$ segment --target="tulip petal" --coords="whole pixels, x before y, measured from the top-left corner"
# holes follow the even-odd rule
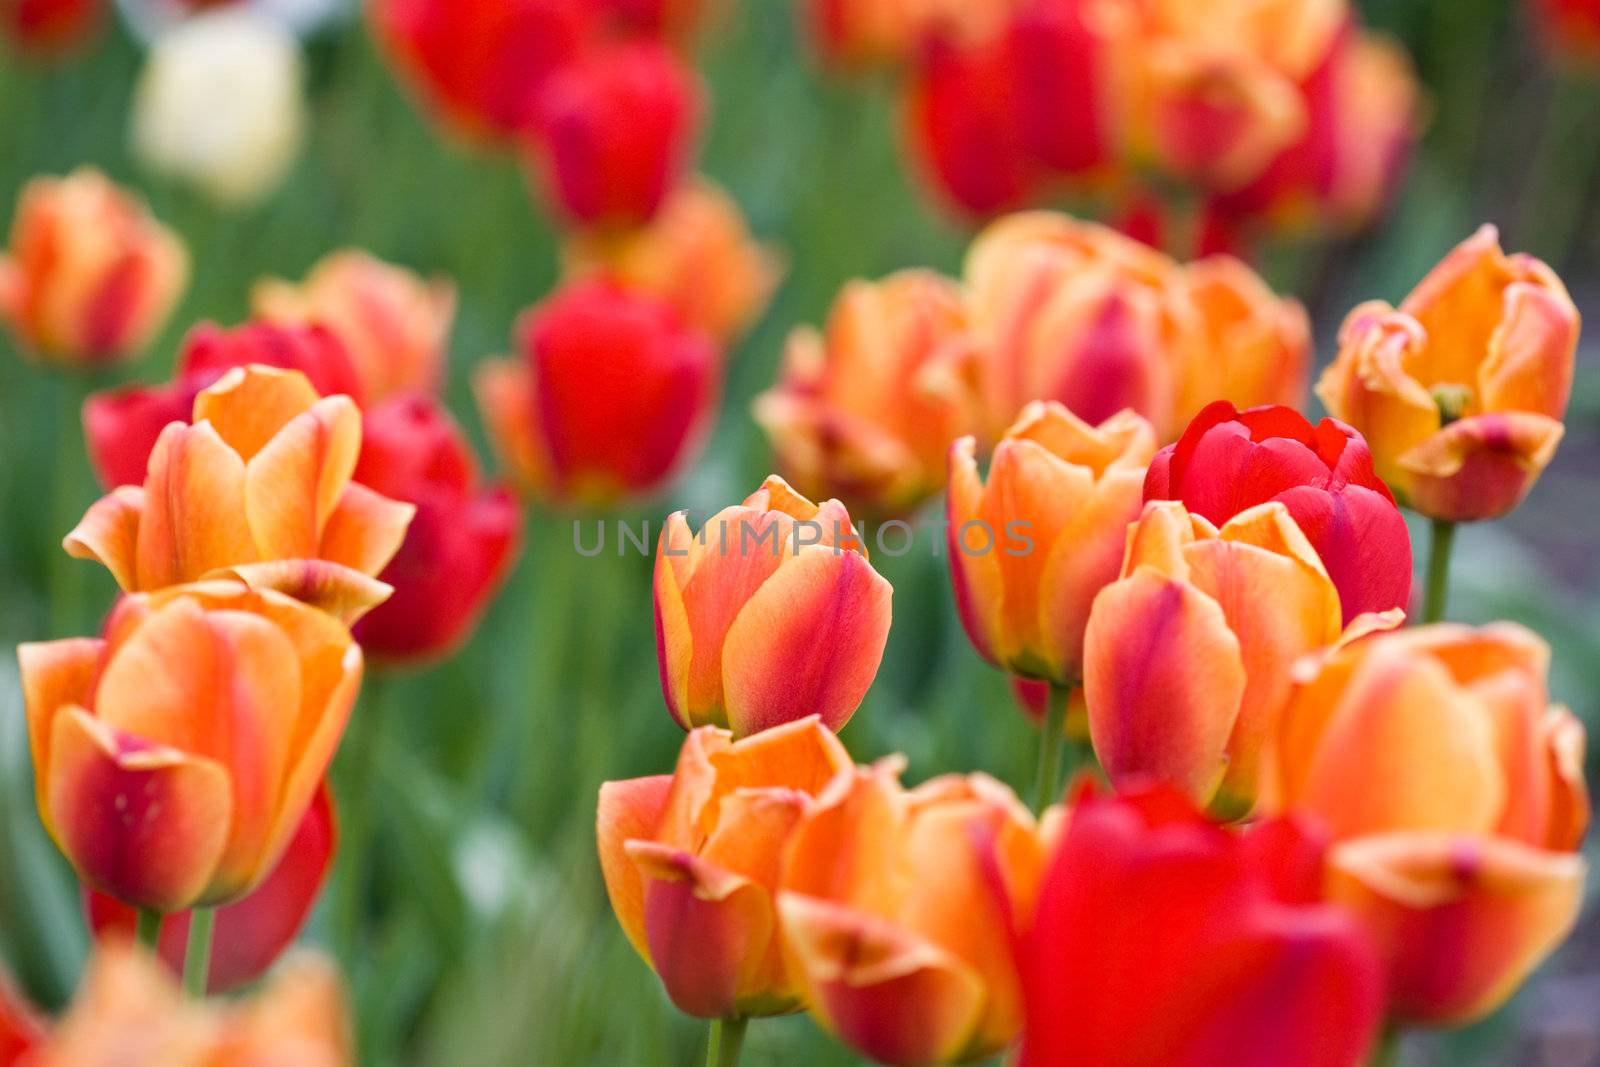
[[[969,435],[954,442],[950,448],[946,535],[956,606],[967,636],[981,657],[999,667],[1003,628],[1001,615],[1004,593],[993,530],[984,532],[980,515],[983,499],[983,486],[978,474],[975,456],[976,440]]]
[[[145,490],[137,486],[123,486],[117,488],[91,506],[81,521],[63,540],[63,549],[74,558],[95,560],[107,567],[124,592],[138,588],[138,549],[139,529],[145,502]]]
[[[1539,284],[1516,282],[1507,287],[1504,297],[1504,316],[1490,339],[1487,356],[1479,370],[1483,409],[1490,411],[1525,411],[1560,419],[1565,415],[1571,390],[1575,350],[1579,334],[1579,315],[1564,287],[1552,274],[1546,274]]]
[[[653,838],[660,824],[673,781],[671,774],[602,783],[599,794],[596,836],[602,873],[612,908],[629,941],[646,961],[650,962],[644,920],[644,886],[638,869],[623,847],[628,840]]]
[[[319,400],[309,409],[291,419],[246,463],[245,504],[251,530],[264,558],[309,558],[317,556],[329,521],[349,485],[359,454],[361,438],[361,414],[349,397],[339,396]]]
[[[52,730],[46,823],[84,881],[132,904],[165,913],[192,905],[208,887],[227,842],[233,804],[228,772],[216,761],[145,743],[105,725],[80,708],[69,707],[56,716]]]
[[[1551,460],[1563,436],[1565,427],[1552,417],[1524,412],[1492,412],[1458,420],[1401,455],[1397,461],[1408,477],[1410,503],[1425,515],[1450,521],[1472,521],[1499,517],[1515,509]]]
[[[311,554],[369,575],[379,575],[400,549],[416,510],[414,505],[385,497],[356,482],[345,487],[321,534],[320,550]]]
[[[1147,775],[1174,784],[1200,804],[1208,802],[1223,773],[1225,747],[1237,720],[1247,681],[1239,639],[1229,630],[1221,607],[1194,587],[1143,568],[1104,589],[1094,601],[1085,636],[1085,688],[1091,736],[1099,760],[1114,784]]]
[[[669,712],[681,727],[689,730],[694,724],[690,716],[689,682],[694,650],[694,638],[683,596],[682,582],[690,551],[692,538],[683,512],[676,512],[667,518],[658,544],[653,577],[654,613],[659,672],[665,701]]]
[[[226,568],[206,575],[202,579],[234,579],[254,590],[269,590],[283,594],[334,616],[347,626],[352,626],[369,611],[388,600],[394,591],[392,587],[351,567],[321,559],[294,559],[269,561]]]
[[[831,730],[843,726],[860,704],[877,673],[889,631],[892,588],[859,553],[816,545],[807,547],[786,562],[749,598],[729,628],[722,655],[723,687],[730,722],[737,735],[745,735],[810,714],[818,714]]]
[[[320,398],[309,380],[300,372],[255,364],[231,370],[194,398],[193,422],[209,422],[223,440],[247,462],[254,457],[291,421],[314,406]]]
[[[533,428],[535,405],[532,378],[523,361],[503,358],[482,361],[476,368],[473,379],[474,390],[490,440],[501,461],[517,480],[519,488],[530,491],[547,485],[550,481],[549,462]]]
[[[191,426],[171,424],[163,431],[151,456],[144,489],[145,503],[138,531],[137,556],[137,589],[158,589],[192,580],[213,569],[261,559],[245,516],[245,464],[207,422]]]
[[[35,773],[36,799],[41,813],[46,809],[48,779],[45,774],[51,765],[50,750],[54,720],[58,712],[70,705],[87,706],[91,700],[104,646],[104,641],[90,639],[69,639],[50,642],[20,644],[17,649],[20,677],[25,705],[31,758]]]

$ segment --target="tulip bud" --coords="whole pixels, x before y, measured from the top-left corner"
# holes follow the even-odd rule
[[[1500,517],[1514,509],[1549,463],[1562,437],[1579,331],[1579,314],[1560,279],[1546,264],[1528,255],[1505,256],[1494,227],[1486,225],[1442,260],[1397,308],[1373,301],[1353,309],[1341,330],[1339,355],[1320,378],[1315,390],[1333,415],[1353,425],[1370,443],[1377,471],[1403,502],[1436,520],[1467,521]]]
[[[1093,0],[1031,0],[1010,15],[1008,46],[1020,88],[1018,95],[1024,143],[1034,160],[1057,174],[1080,177],[1109,167],[1119,141],[1105,69],[1110,59],[1103,39],[1092,30],[1088,10]]]
[[[735,742],[729,732],[708,726],[695,729],[685,739],[674,774],[607,783],[601,786],[597,824],[598,850],[606,887],[617,919],[632,944],[659,975],[670,999],[684,1013],[708,1018],[785,1013],[801,1006],[801,992],[784,965],[776,903],[780,869],[793,829],[831,783],[854,773],[843,744],[814,716]]]
[[[1578,916],[1586,865],[1576,851],[1588,823],[1589,801],[1583,775],[1584,728],[1565,708],[1549,705],[1545,682],[1550,650],[1535,634],[1509,623],[1475,630],[1455,625],[1428,626],[1352,639],[1299,669],[1266,762],[1262,808],[1298,812],[1321,819],[1337,842],[1330,855],[1329,897],[1353,911],[1373,930],[1389,968],[1392,1012],[1402,1020],[1457,1026],[1483,1017],[1500,1005],[1565,936]]]
[[[1228,401],[1216,401],[1195,418],[1176,445],[1168,446],[1155,455],[1145,482],[1145,500],[1179,500],[1190,513],[1218,525],[1255,506],[1274,500],[1283,504],[1320,559],[1339,594],[1344,625],[1360,614],[1408,608],[1412,579],[1412,553],[1409,533],[1388,489],[1374,473],[1371,454],[1363,438],[1350,427],[1329,418],[1314,426],[1293,409],[1279,406],[1254,408],[1239,413]]]
[[[1066,687],[1077,686],[1083,675],[1083,636],[1090,605],[1101,588],[1116,578],[1129,523],[1138,517],[1145,468],[1155,448],[1150,424],[1131,412],[1121,412],[1094,428],[1058,404],[1037,402],[1029,406],[995,449],[986,484],[978,477],[973,437],[961,438],[951,447],[947,536],[957,607],[969,638],[985,660],[1012,673]]]
[[[188,280],[188,255],[178,238],[150,215],[145,205],[92,169],[81,169],[66,178],[34,178],[24,186],[11,232],[9,256],[0,255],[0,320],[8,324],[21,345],[50,364],[101,365],[122,361],[142,349],[162,327]]]
[[[795,331],[789,339],[779,384],[756,399],[753,413],[771,440],[781,471],[807,496],[839,496],[853,507],[888,516],[908,514],[943,487],[949,442],[979,426],[976,359],[966,328],[966,312],[958,285],[933,272],[907,269],[876,283],[852,281],[840,292],[823,334],[807,327]]]
[[[872,567],[845,507],[835,499],[816,506],[774,475],[740,505],[723,509],[694,534],[682,510],[668,517],[656,552],[654,587],[658,655],[664,698],[674,719],[687,730],[705,723],[729,727],[740,738],[815,713],[829,729],[841,729],[860,704],[875,677],[889,633],[892,588]]]
[[[641,228],[619,231],[600,229],[581,230],[568,238],[562,248],[563,276],[569,283],[598,276],[610,278],[624,288],[654,294],[675,309],[685,322],[727,346],[760,318],[784,270],[780,254],[755,242],[735,201],[728,194],[702,178],[683,185],[671,193],[654,218]]]
[[[1373,945],[1353,918],[1321,901],[1322,845],[1303,827],[1284,822],[1262,824],[1242,835],[1209,824],[1187,799],[1166,789],[1143,787],[1121,796],[1086,796],[1075,805],[1044,872],[1037,909],[1021,950],[1026,1017],[1020,1067],[1109,1064],[1125,1067],[1198,1067],[1226,1063],[1262,1067],[1293,1062],[1313,1067],[1351,1067],[1368,1062],[1382,1017],[1383,977]]]
[[[336,612],[350,622],[388,596],[389,588],[373,578],[397,552],[415,509],[352,481],[362,438],[361,414],[348,396],[319,398],[304,374],[254,365],[232,370],[195,397],[193,425],[168,424],[152,450],[143,486],[122,485],[93,505],[63,543],[69,554],[105,564],[125,591],[152,591],[225,573],[256,585],[280,589]]]
[[[22,50],[52,55],[68,52],[87,38],[101,20],[105,6],[104,0],[7,0],[0,8],[0,31]]]
[[[1032,912],[1044,854],[1033,817],[1006,787],[984,775],[942,777],[907,793],[897,781],[902,760],[893,758],[834,779],[794,832],[784,864],[778,907],[792,967],[818,1022],[858,1052],[881,1064],[918,1065],[984,1058],[1002,1050],[1015,1039],[1022,1025],[1023,986],[1013,954],[1014,940]]]
[[[521,532],[521,511],[508,488],[481,486],[477,463],[461,430],[435,399],[419,394],[392,400],[367,414],[355,481],[391,498],[414,504],[417,510],[398,553],[377,577],[394,589],[392,597],[360,620],[353,632],[365,651],[382,660],[412,663],[445,657],[470,635],[515,559]]]
[[[375,405],[398,393],[435,391],[442,376],[457,299],[454,285],[443,278],[423,279],[404,268],[388,264],[355,248],[329,254],[315,264],[299,285],[274,278],[260,281],[252,292],[252,309],[257,316],[273,322],[324,326],[340,340],[353,361],[361,389],[325,389],[313,378],[323,395],[341,391]]]
[[[540,92],[538,145],[552,198],[566,216],[581,223],[635,225],[649,221],[685,172],[691,160],[700,104],[693,74],[676,54],[657,42],[636,41],[600,47],[565,64],[550,77]]]
[[[303,62],[298,43],[288,31],[265,16],[237,5],[187,19],[155,41],[134,95],[132,119],[133,149],[150,169],[194,185],[221,205],[237,206],[260,202],[278,188],[299,153],[304,133]]]
[[[239,900],[269,876],[306,815],[341,735],[362,676],[361,652],[338,619],[278,593],[250,590],[240,582],[216,581],[123,598],[108,622],[105,637],[22,645],[19,652],[39,810],[46,827],[86,884],[131,906],[167,913]]]
[[[707,337],[684,326],[671,309],[654,297],[597,280],[567,286],[522,316],[516,330],[520,358],[487,361],[480,366],[474,383],[487,428],[503,461],[528,489],[558,500],[600,506],[658,491],[700,448],[721,387],[721,357]]]
[[[321,787],[275,868],[256,889],[235,902],[218,909],[208,975],[208,992],[217,995],[260,979],[298,936],[322,887],[333,858],[337,833],[330,790]],[[136,928],[137,912],[110,895],[85,889],[84,895],[89,924],[98,939],[115,932],[132,939]],[[159,950],[162,960],[175,975],[182,973],[191,915],[186,912],[167,917],[160,929]]]
[[[1317,554],[1282,503],[1270,502],[1239,512],[1219,528],[1175,502],[1149,503],[1128,535],[1121,575],[1094,598],[1084,637],[1084,685],[1094,750],[1114,786],[1147,777],[1174,785],[1194,801],[1233,815],[1250,809],[1256,796],[1261,752],[1289,686],[1291,665],[1302,655],[1329,646],[1340,636],[1340,597]]]

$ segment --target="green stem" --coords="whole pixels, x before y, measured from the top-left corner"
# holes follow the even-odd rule
[[[1385,1029],[1374,1051],[1368,1067],[1401,1067],[1401,1041],[1402,1031],[1398,1028]]]
[[[364,938],[369,886],[372,874],[374,768],[376,743],[383,724],[387,679],[375,671],[366,678],[364,690],[341,746],[344,757],[337,769],[340,833],[339,875],[336,885],[336,945],[347,974],[353,973]]]
[[[193,999],[204,999],[207,990],[212,944],[216,913],[214,908],[197,908],[192,911],[183,977],[183,986],[186,993]]]
[[[739,1062],[748,1019],[743,1017],[711,1020],[706,1063],[708,1067],[735,1067]]]
[[[136,928],[136,939],[138,944],[154,952],[158,949],[160,933],[163,921],[163,917],[160,913],[146,909],[139,909],[137,913]]]
[[[1426,623],[1438,622],[1444,618],[1447,600],[1450,563],[1456,524],[1448,520],[1434,519],[1432,523],[1425,604],[1422,621]]]
[[[1046,715],[1041,731],[1039,755],[1034,794],[1035,811],[1043,812],[1055,798],[1056,794],[1067,706],[1072,688],[1052,683],[1048,694]]]

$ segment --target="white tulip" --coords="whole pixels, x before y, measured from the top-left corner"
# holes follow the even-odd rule
[[[150,168],[195,185],[221,203],[238,206],[262,199],[279,185],[298,153],[304,134],[303,61],[298,41],[280,24],[245,7],[227,7],[185,20],[164,33],[153,45],[133,97],[132,134],[135,152]]]

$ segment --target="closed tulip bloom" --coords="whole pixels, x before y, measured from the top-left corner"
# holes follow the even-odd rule
[[[218,908],[208,974],[208,989],[213,995],[241,987],[263,976],[293,942],[308,919],[332,862],[337,834],[330,790],[321,788],[275,868],[257,888],[235,902]],[[86,909],[91,929],[99,939],[113,933],[132,939],[136,929],[136,911],[110,895],[85,889]],[[182,973],[190,919],[189,913],[177,913],[162,921],[158,953],[174,975]]]
[[[684,325],[676,313],[656,297],[601,280],[568,285],[523,315],[515,329],[520,356],[481,363],[474,383],[487,428],[503,461],[528,490],[560,501],[602,506],[655,493],[700,450],[721,389],[721,358],[710,338]]]
[[[654,599],[660,676],[668,711],[685,730],[706,724],[729,727],[738,738],[816,713],[829,729],[841,729],[862,701],[879,668],[890,625],[892,588],[869,564],[864,546],[844,506],[835,499],[816,506],[774,475],[740,505],[720,510],[695,534],[682,510],[669,516],[661,534],[655,562]]]
[[[626,288],[654,294],[673,307],[686,322],[725,346],[733,342],[761,317],[784,271],[781,255],[754,240],[737,203],[724,191],[702,178],[683,184],[671,193],[649,224],[623,231],[603,228],[581,230],[569,237],[562,247],[563,276],[568,282],[597,276],[610,278]]]
[[[1390,973],[1391,1011],[1402,1020],[1455,1026],[1483,1017],[1500,1005],[1567,934],[1578,915],[1586,867],[1577,851],[1591,810],[1583,776],[1584,728],[1565,708],[1549,705],[1545,682],[1550,650],[1540,638],[1519,626],[1501,623],[1479,629],[1439,624],[1350,640],[1299,671],[1270,755],[1262,806],[1320,818],[1338,842],[1330,854],[1328,896],[1359,915],[1380,942]]]
[[[467,639],[507,575],[519,546],[523,512],[508,487],[485,485],[464,434],[437,399],[419,394],[394,399],[368,413],[365,421],[361,455],[354,476],[357,482],[389,497],[415,505],[416,511],[399,551],[377,577],[393,588],[393,595],[358,622],[353,632],[365,651],[379,660],[403,663],[426,662],[449,654]]]
[[[335,335],[321,327],[279,326],[262,322],[250,322],[231,329],[204,322],[190,331],[181,345],[173,381],[157,386],[128,386],[96,393],[85,401],[82,415],[89,460],[104,487],[143,484],[150,455],[167,424],[190,421],[197,395],[231,369],[256,364],[301,372],[322,396],[344,393],[359,401],[362,388],[346,351]]]
[[[99,23],[106,6],[104,0],[8,0],[0,9],[0,30],[13,43],[25,51],[54,55],[67,52],[86,39]]]
[[[1358,922],[1321,899],[1322,844],[1307,828],[1281,821],[1262,824],[1241,835],[1209,823],[1187,799],[1165,788],[1140,787],[1122,796],[1086,797],[1075,805],[1043,874],[1038,905],[1021,951],[1027,1018],[1019,1062],[1022,1067],[1208,1067],[1223,1063],[1252,1067],[1356,1067],[1367,1062],[1383,1016],[1383,978],[1376,951]]]
[[[1412,578],[1412,552],[1408,530],[1389,490],[1374,472],[1371,453],[1362,437],[1348,426],[1328,418],[1314,426],[1294,409],[1278,406],[1254,408],[1241,412],[1226,401],[1217,401],[1195,417],[1178,442],[1159,451],[1150,467],[1144,490],[1146,500],[1179,500],[1191,512],[1218,526],[1250,508],[1273,500],[1282,503],[1316,552],[1339,594],[1345,625],[1362,613],[1408,608]]]
[[[598,853],[609,897],[618,920],[632,944],[659,975],[670,999],[684,1013],[707,1018],[777,1014],[799,1009],[803,993],[785,966],[776,900],[781,865],[795,827],[832,781],[851,775],[853,765],[841,742],[816,718],[811,716],[736,742],[726,730],[701,726],[686,737],[674,774],[605,783],[601,788],[597,824]]]
[[[1084,683],[1091,736],[1098,759],[1114,785],[1146,778],[1172,784],[1197,803],[1232,814],[1248,811],[1257,796],[1261,752],[1289,689],[1292,664],[1302,655],[1331,645],[1341,634],[1340,596],[1321,561],[1283,503],[1271,502],[1242,511],[1218,527],[1174,501],[1148,503],[1129,535],[1120,578],[1105,587],[1094,600],[1084,636]]]
[[[557,69],[540,92],[538,152],[553,202],[566,217],[585,224],[638,225],[651,219],[684,174],[692,158],[700,111],[699,90],[693,73],[676,53],[658,42],[634,41],[599,46]]]
[[[957,284],[929,270],[905,270],[877,282],[851,281],[839,294],[823,332],[803,327],[790,335],[778,384],[755,400],[754,415],[769,437],[784,475],[807,495],[838,497],[873,514],[892,516],[910,513],[944,486],[948,449],[953,440],[980,427],[976,356],[966,328],[966,311]]]
[[[65,365],[102,365],[122,361],[143,349],[164,324],[188,281],[188,254],[177,237],[150,215],[144,204],[92,169],[80,169],[66,178],[38,177],[24,185],[12,226],[9,255],[0,255],[0,321],[7,323],[23,347],[46,362]]]
[[[1021,90],[1018,95],[1024,144],[1037,162],[1055,174],[1069,176],[1094,176],[1110,168],[1121,141],[1108,75],[1111,60],[1104,39],[1092,28],[1090,10],[1096,0],[1031,0],[1020,5],[1009,20],[1007,45]]]
[[[909,792],[898,783],[901,759],[893,758],[834,779],[795,831],[785,860],[779,911],[793,969],[816,1021],[854,1049],[877,1062],[899,1065],[935,1064],[987,1057],[1007,1047],[1021,1030],[1023,989],[1013,952],[1014,940],[1032,912],[1044,853],[1033,817],[1006,787],[984,775],[938,777]]]
[[[1095,428],[1057,404],[1038,402],[1029,406],[996,447],[985,484],[978,475],[974,438],[964,437],[951,447],[947,506],[949,553],[958,611],[970,640],[985,659],[1011,673],[1068,687],[1077,686],[1083,675],[1083,637],[1090,606],[1102,588],[1117,577],[1129,523],[1138,518],[1146,467],[1156,447],[1150,424],[1130,411],[1116,414]]]
[[[1546,264],[1528,255],[1504,255],[1494,226],[1486,225],[1442,260],[1397,308],[1373,301],[1353,309],[1341,330],[1339,355],[1318,380],[1316,391],[1333,415],[1360,430],[1372,447],[1377,471],[1404,502],[1436,520],[1463,521],[1497,518],[1516,508],[1550,460],[1564,433],[1563,418],[1570,395],[1580,316],[1561,281]]]
[[[165,913],[238,901],[271,874],[307,814],[344,728],[361,679],[362,654],[337,618],[283,595],[221,580],[123,598],[108,621],[104,638],[21,645],[19,654],[40,817],[85,884],[132,906]]]
[[[525,136],[537,126],[540,96],[551,74],[579,54],[592,29],[594,10],[589,0],[371,0],[366,7],[375,32],[401,76],[444,124],[470,140],[508,144]]]
[[[455,285],[440,277],[425,279],[404,268],[389,264],[355,248],[333,252],[315,263],[300,283],[268,278],[253,287],[251,303],[254,314],[271,322],[324,326],[340,340],[353,363],[361,384],[359,393],[348,389],[327,390],[314,380],[322,393],[345,392],[373,405],[400,393],[436,391],[442,377],[456,305]]]
[[[361,445],[362,414],[348,396],[320,398],[303,374],[254,365],[230,371],[195,398],[193,425],[168,424],[151,453],[143,486],[121,486],[93,505],[63,543],[70,555],[103,563],[126,592],[151,591],[223,572],[299,595],[352,619],[384,599],[389,589],[373,578],[397,552],[415,508],[390,499],[352,480]]]

